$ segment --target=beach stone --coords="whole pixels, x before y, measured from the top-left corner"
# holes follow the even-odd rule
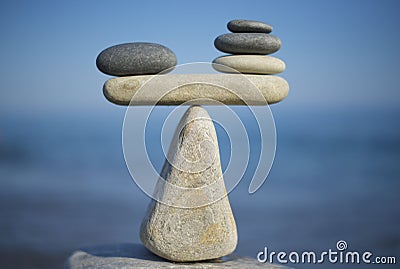
[[[256,21],[252,20],[232,20],[227,24],[227,28],[232,32],[237,33],[268,33],[272,32],[273,28],[272,26],[263,22]]]
[[[176,66],[177,62],[176,56],[171,50],[164,46],[159,44],[151,43],[138,42],[136,43],[128,43],[112,46],[102,51],[98,56],[96,60],[97,68],[102,72],[109,75],[116,76],[140,75],[151,74],[157,74],[165,70]]]
[[[215,47],[220,51],[232,54],[260,54],[264,55],[271,54],[279,50],[281,46],[281,40],[277,37],[273,35],[262,33],[227,33],[229,34],[224,34],[217,37],[214,42]]]
[[[152,200],[140,229],[140,238],[145,247],[157,255],[171,261],[182,262],[192,262],[219,258],[233,252],[237,244],[237,233],[236,226],[226,191],[222,173],[217,137],[213,122],[205,109],[200,106],[191,106],[182,118],[178,126],[160,177],[156,186],[155,193],[157,200]]]
[[[144,268],[167,269],[203,269],[232,268],[236,269],[249,268],[280,269],[288,269],[286,267],[269,263],[260,263],[255,258],[245,257],[241,257],[234,254],[227,256],[222,259],[218,259],[193,263],[175,263],[167,261],[153,254],[139,244],[125,243],[127,244],[117,244],[105,246],[101,246],[83,249],[75,252],[70,256],[65,265],[65,269],[129,269]]]
[[[148,76],[133,76],[109,79],[103,86],[103,92],[105,96],[110,102],[120,105],[131,105],[135,106],[146,105],[180,105],[191,100],[194,104],[203,104],[214,105],[216,102],[208,102],[207,99],[212,99],[227,105],[263,105],[276,103],[282,100],[288,95],[289,89],[289,85],[283,78],[276,76],[231,74],[166,74],[168,75]],[[254,91],[255,89],[259,94],[255,96]],[[165,91],[170,89],[167,94]]]
[[[235,70],[241,73],[246,74],[277,74],[283,72],[285,69],[285,63],[281,60],[277,58],[271,56],[257,55],[231,55],[227,56],[222,56],[214,59],[213,64],[214,62],[213,68],[220,72],[229,73],[235,73]]]

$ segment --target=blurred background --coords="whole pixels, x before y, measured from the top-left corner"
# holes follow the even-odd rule
[[[283,47],[274,55],[286,61],[287,69],[282,75],[289,82],[291,90],[287,99],[271,107],[277,127],[277,150],[274,164],[266,182],[254,195],[248,195],[249,177],[244,178],[236,189],[229,195],[239,231],[237,254],[254,257],[266,247],[274,251],[323,251],[336,248],[337,240],[346,240],[351,251],[370,251],[376,256],[397,256],[400,250],[400,180],[400,135],[399,52],[400,32],[399,1],[374,1],[260,1],[21,1],[0,2],[0,74],[1,78],[0,119],[0,267],[12,269],[23,268],[62,268],[64,261],[73,251],[82,247],[108,243],[139,242],[139,225],[150,200],[131,179],[123,158],[121,136],[125,108],[108,103],[102,95],[102,85],[109,77],[99,72],[95,65],[96,56],[105,48],[120,43],[142,41],[161,43],[174,51],[180,64],[199,61],[208,62],[221,55],[213,46],[214,37],[227,32],[226,23],[232,19],[248,19],[264,21],[274,26],[273,34],[282,39]],[[340,264],[294,265],[295,268],[342,268]],[[251,147],[259,148],[259,141],[251,141]],[[225,159],[227,147],[221,147],[221,155]],[[156,112],[161,114],[170,108],[164,108]],[[395,264],[380,267],[396,268]]]

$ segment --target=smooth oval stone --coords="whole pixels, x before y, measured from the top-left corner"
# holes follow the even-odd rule
[[[152,75],[112,78],[105,82],[103,88],[103,92],[106,98],[111,102],[115,104],[136,106],[145,105],[180,105],[189,102],[197,104],[212,105],[216,105],[216,103],[207,100],[215,100],[227,105],[264,105],[276,103],[284,99],[288,94],[289,90],[289,86],[285,79],[278,76],[254,75],[230,74],[169,74],[156,76]],[[249,83],[257,88],[260,94],[255,95],[253,87],[249,87]],[[152,90],[142,90],[143,87]],[[165,89],[169,91],[165,95]],[[167,89],[175,89],[170,91]]]
[[[163,45],[152,43],[137,42],[135,43],[129,43],[112,46],[102,51],[98,56],[96,60],[97,68],[102,72],[109,75],[118,76],[140,75],[157,74],[165,70],[173,67],[178,63],[175,54],[169,49]]]
[[[236,73],[236,71],[245,74],[276,74],[280,73],[284,71],[286,66],[284,62],[277,58],[271,56],[257,55],[230,55],[228,56],[222,56],[214,59],[213,64],[214,62],[213,68],[218,71],[225,73]]]
[[[272,32],[273,28],[271,25],[262,22],[250,20],[232,20],[227,24],[227,28],[232,32],[237,33],[268,33]]]
[[[214,44],[217,49],[223,52],[234,54],[260,54],[262,55],[271,54],[279,50],[281,46],[281,40],[277,37],[269,34],[261,33],[227,33],[219,36],[215,39]]]

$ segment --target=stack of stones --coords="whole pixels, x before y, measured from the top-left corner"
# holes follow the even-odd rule
[[[230,255],[236,248],[238,238],[236,224],[226,191],[221,166],[217,136],[213,122],[206,110],[198,105],[191,105],[179,123],[161,174],[153,194],[157,199],[151,201],[140,228],[140,239],[145,247],[158,256],[174,262],[192,262],[188,264],[175,264],[150,255],[140,246],[132,246],[119,245],[87,251],[79,251],[72,255],[67,264],[67,269],[140,268],[278,268],[282,267],[258,263],[255,259],[241,258]],[[164,46],[152,43],[127,43],[110,47],[101,52],[96,59],[96,64],[99,70],[106,74],[120,77],[111,79],[105,83],[103,90],[108,100],[116,104],[131,105],[149,105],[147,98],[158,98],[157,88],[183,88],[171,98],[157,105],[175,105],[201,97],[207,97],[231,104],[242,104],[242,100],[233,97],[221,91],[220,84],[245,87],[241,75],[213,74],[179,74],[164,76],[153,76],[156,74],[165,73],[173,69],[177,62],[175,54]],[[272,27],[264,23],[249,21],[230,21],[227,28],[234,33],[219,36],[214,42],[218,50],[236,55],[220,57],[214,60],[215,68],[225,73],[233,69],[246,74],[264,74],[245,76],[258,87],[267,101],[277,102],[286,97],[288,90],[288,83],[280,77],[263,75],[281,73],[285,68],[285,64],[278,59],[265,55],[278,51],[282,42],[270,34]],[[129,103],[131,99],[145,82],[156,77],[160,78],[150,92],[137,103]],[[213,260],[226,256],[225,260]]]
[[[233,33],[224,34],[217,37],[214,42],[215,47],[221,51],[233,55],[222,56],[215,59],[213,67],[218,71],[225,73],[235,73],[268,75],[282,73],[285,69],[285,63],[281,60],[267,55],[277,52],[281,46],[281,40],[277,37],[270,34],[272,31],[272,26],[262,22],[247,20],[232,20],[227,24],[227,28]]]
[[[176,56],[171,50],[164,46],[156,43],[134,42],[136,43],[128,43],[116,45],[103,50],[98,56],[96,60],[97,68],[102,72],[109,75],[116,76],[152,75],[170,71],[176,66],[177,62]]]

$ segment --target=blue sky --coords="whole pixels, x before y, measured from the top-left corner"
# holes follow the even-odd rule
[[[287,62],[287,70],[281,75],[289,81],[291,89],[288,99],[278,106],[284,105],[288,108],[309,107],[377,107],[398,106],[400,100],[398,76],[400,59],[399,2],[386,0],[380,1],[296,1],[292,0],[266,1],[206,1],[0,1],[0,29],[1,85],[0,114],[77,111],[114,111],[122,109],[108,104],[101,92],[102,85],[109,77],[96,70],[95,59],[99,52],[109,46],[126,42],[144,41],[160,43],[174,51],[180,64],[198,61],[208,62],[223,54],[214,48],[213,41],[219,35],[227,32],[226,23],[232,19],[250,19],[264,21],[274,26],[273,33],[282,39],[283,47],[274,55]]]

